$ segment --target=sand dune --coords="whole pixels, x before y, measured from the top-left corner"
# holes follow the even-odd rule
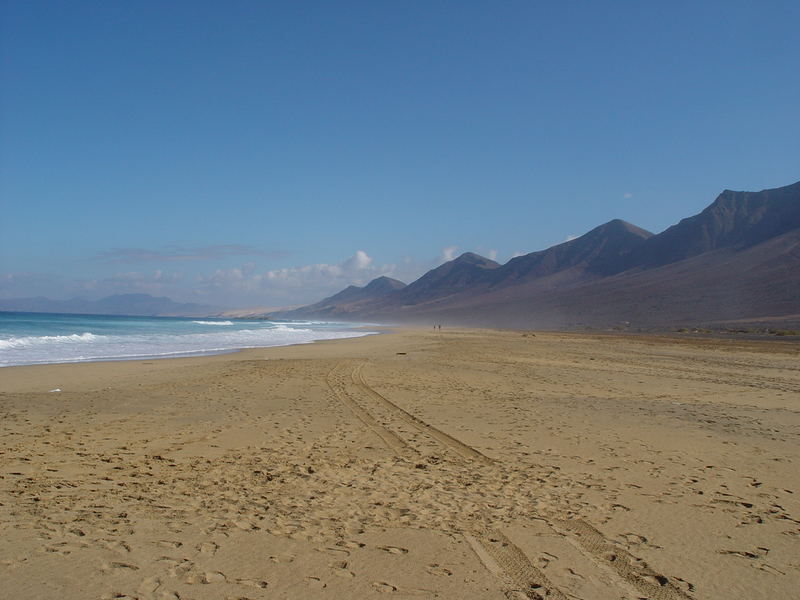
[[[663,599],[794,598],[800,585],[800,348],[798,344],[462,330],[439,333],[419,331],[194,359],[0,369],[0,531],[0,587],[5,597],[143,599],[384,598],[501,599],[506,598]]]

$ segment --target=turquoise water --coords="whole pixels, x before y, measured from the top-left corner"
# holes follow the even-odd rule
[[[188,356],[222,353],[245,348],[276,346],[305,343],[321,340],[362,336],[373,332],[355,329],[359,325],[316,321],[292,322],[221,319],[133,317],[0,312],[0,366],[92,361]]]

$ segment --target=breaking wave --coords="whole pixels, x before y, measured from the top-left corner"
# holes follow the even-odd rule
[[[6,339],[0,339],[0,350],[9,349],[17,349],[33,347],[45,345],[55,345],[69,343],[80,343],[93,342],[102,337],[88,332],[80,334],[45,336],[35,336],[13,337]]]
[[[39,323],[35,317],[28,317],[25,333],[43,329],[44,335],[7,335],[14,328],[6,327],[0,317],[0,366],[167,357],[191,356],[229,352],[241,349],[311,343],[320,340],[357,337],[374,333],[354,329],[353,325],[329,323],[294,323],[238,321],[207,321],[182,319],[118,318],[99,318],[64,316],[59,323],[59,329],[41,319]],[[74,327],[74,333],[62,331],[69,326]],[[210,329],[208,325],[225,325]]]

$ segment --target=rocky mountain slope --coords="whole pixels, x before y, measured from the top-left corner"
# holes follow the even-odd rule
[[[298,319],[310,317],[330,317],[342,314],[349,314],[357,312],[363,307],[369,306],[373,302],[405,288],[406,284],[398,280],[384,276],[373,280],[363,287],[351,285],[336,294],[311,305],[280,313],[281,318]]]
[[[800,321],[800,183],[759,192],[723,191],[708,208],[655,235],[617,218],[575,239],[544,250],[514,258],[503,265],[469,252],[435,268],[407,286],[351,301],[350,297],[362,288],[348,288],[320,303],[301,309],[306,316],[336,316],[354,320],[426,323],[434,322],[515,327],[553,327],[608,326],[623,322],[641,326],[748,321]]]

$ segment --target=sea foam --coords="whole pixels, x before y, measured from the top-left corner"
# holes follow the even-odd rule
[[[9,315],[0,313],[0,366],[167,357],[190,356],[229,352],[240,349],[310,343],[318,340],[357,337],[374,333],[355,329],[353,325],[320,322],[214,321],[180,319],[116,317],[92,317],[73,315],[59,315],[57,320],[48,315],[26,315],[26,321],[12,322]],[[35,332],[43,335],[31,335]]]
[[[16,348],[23,348],[35,346],[63,344],[68,343],[81,343],[97,341],[101,336],[88,332],[80,334],[63,335],[47,336],[35,336],[13,337],[6,339],[0,339],[0,350]]]

